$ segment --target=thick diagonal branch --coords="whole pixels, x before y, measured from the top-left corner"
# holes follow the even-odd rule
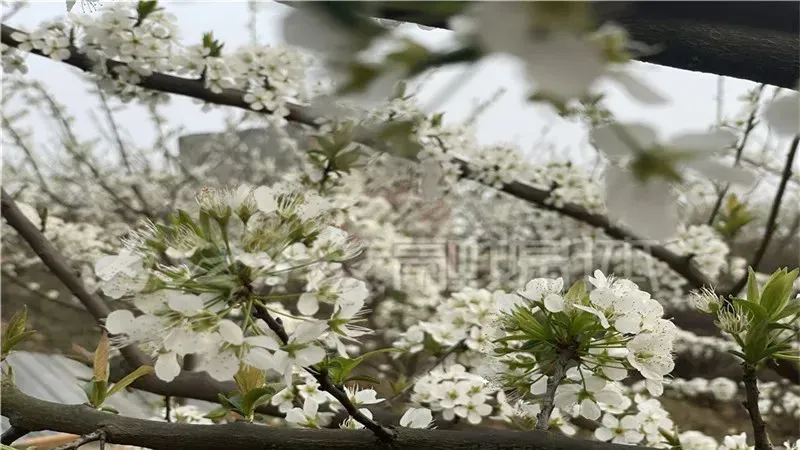
[[[397,429],[397,438],[391,445],[378,440],[369,430],[303,430],[272,427],[241,422],[218,425],[171,423],[137,419],[98,411],[84,405],[65,405],[36,399],[21,392],[6,379],[2,379],[2,415],[7,417],[12,426],[33,431],[49,430],[80,435],[86,435],[99,431],[103,432],[107,443],[139,446],[155,450],[171,450],[177,447],[187,450],[215,450],[306,449],[323,448],[329,450],[368,450],[372,449],[417,450],[507,450],[523,448],[533,450],[642,450],[646,448],[577,439],[549,433],[483,429],[454,431],[419,429]]]

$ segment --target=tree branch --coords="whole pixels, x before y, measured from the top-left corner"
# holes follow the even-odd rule
[[[549,191],[537,188],[528,183],[517,180],[503,185],[499,190],[533,204],[542,209],[554,211],[578,221],[601,229],[612,238],[629,242],[631,246],[647,253],[666,264],[674,271],[687,280],[691,288],[699,288],[711,284],[709,279],[695,267],[690,258],[675,253],[661,245],[650,245],[625,228],[615,224],[606,216],[588,211],[582,206],[574,204],[555,205],[549,202],[550,196]],[[234,89],[226,89],[219,93],[215,93],[206,89],[202,81],[179,77],[162,73],[154,73],[147,77],[143,77],[139,86],[148,89],[190,97],[210,103],[250,110],[249,105],[243,100],[244,92]],[[285,119],[315,128],[317,118],[302,106],[291,105],[289,114]],[[87,72],[91,71],[93,63],[90,59],[75,48],[71,48],[71,56],[62,62]],[[461,168],[462,177],[480,182],[477,171],[466,159],[455,156],[450,159]],[[10,26],[2,25],[2,43],[15,48],[18,44],[10,35],[18,30]],[[381,151],[388,151],[381,143],[372,139],[359,139],[361,143]],[[109,67],[109,73],[115,73],[113,67],[125,64],[111,60],[106,63]],[[39,51],[32,49],[31,53],[42,55]]]
[[[758,404],[759,397],[758,384],[756,373],[756,368],[748,363],[743,363],[743,382],[745,389],[745,395],[746,399],[744,405],[750,416],[755,444],[755,450],[773,450],[767,433],[765,423],[761,415]]]
[[[387,449],[404,450],[494,450],[523,448],[533,450],[642,450],[646,448],[570,438],[551,433],[487,429],[453,431],[397,428],[397,439],[391,444],[380,442],[369,430],[305,430],[278,428],[240,422],[218,425],[206,425],[160,422],[132,418],[98,411],[84,405],[65,405],[36,399],[21,392],[6,379],[2,379],[2,414],[8,418],[12,426],[33,431],[49,430],[81,435],[102,431],[108,443],[139,446],[156,450],[171,450],[177,447],[188,450],[255,450],[289,448],[323,448],[333,450]]]
[[[760,82],[795,90],[800,72],[800,5],[796,2],[756,2],[752,1],[732,2],[678,2],[628,1],[624,2],[594,2],[592,7],[599,21],[613,21],[623,26],[633,40],[662,49],[637,59],[646,62],[687,70],[710,73]],[[447,29],[448,25],[441,15],[409,2],[379,2],[373,8],[372,16]]]
[[[788,181],[792,174],[793,165],[797,150],[800,145],[800,135],[797,135],[791,142],[787,158],[778,188],[767,221],[763,238],[752,259],[749,264],[756,271],[757,271],[777,226],[777,220]],[[737,280],[737,282],[722,296],[726,298],[732,295],[736,295],[745,287],[747,280],[747,272]]]
[[[100,442],[100,446],[101,450],[103,449],[106,441],[105,432],[101,430],[99,430],[80,437],[74,441],[57,447],[52,450],[75,450],[84,445],[91,442]]]
[[[751,134],[757,123],[757,117],[759,110],[759,102],[763,91],[766,85],[762,83],[757,89],[757,93],[753,107],[748,117],[742,137],[736,149],[734,167],[738,166],[740,162],[744,148]],[[722,205],[724,199],[730,188],[730,183],[727,183],[720,192],[707,222],[707,225],[713,226],[717,215]]]
[[[556,393],[558,387],[566,376],[567,369],[570,362],[575,355],[576,350],[576,346],[574,345],[560,351],[556,359],[555,359],[546,384],[546,391],[542,401],[541,410],[537,416],[536,427],[537,430],[547,430],[549,427],[550,419],[554,406],[554,400]]]
[[[328,375],[327,370],[320,370],[308,367],[304,369],[311,374],[318,382],[322,390],[332,395],[345,409],[350,416],[372,432],[382,440],[386,442],[392,442],[397,437],[395,433],[363,414],[350,400],[347,395],[341,387],[334,384]],[[286,345],[289,341],[289,337],[282,324],[270,315],[268,310],[262,306],[255,304],[255,316],[265,321],[271,330],[276,333],[283,344]]]
[[[18,427],[12,426],[4,432],[0,438],[0,443],[10,446],[14,442],[19,439],[23,437],[29,433],[29,431],[25,429]]]

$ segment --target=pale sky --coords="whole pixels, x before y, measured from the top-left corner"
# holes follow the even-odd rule
[[[427,105],[444,89],[463,77],[464,67],[454,67],[441,70],[432,77],[420,94],[420,101],[434,111],[445,111],[445,121],[461,121],[469,115],[474,104],[489,97],[501,87],[508,90],[477,122],[478,137],[483,144],[513,142],[524,152],[535,154],[534,145],[541,140],[542,130],[549,129],[549,141],[557,143],[558,156],[582,159],[595,153],[586,143],[585,126],[561,119],[548,107],[527,103],[518,65],[506,57],[494,57],[480,63],[475,74],[442,105]],[[653,124],[665,136],[689,129],[696,130],[705,129],[714,123],[717,109],[717,76],[635,62],[635,72],[671,98],[671,103],[660,107],[645,107],[612,88],[608,90],[607,105],[618,118],[643,121]],[[213,30],[215,37],[226,43],[228,49],[248,44],[249,36],[247,29],[248,13],[247,2],[172,1],[161,4],[178,17],[181,34],[186,42],[197,43],[203,32]],[[84,82],[76,75],[77,69],[30,54],[27,58],[30,76],[43,81],[76,118],[77,128],[84,138],[97,134],[88,112],[96,107],[95,98],[86,95]],[[173,124],[182,123],[188,132],[204,132],[223,129],[224,124],[220,112],[204,113],[189,99],[175,96],[166,111]],[[65,1],[35,1],[13,18],[9,24],[27,31],[44,20],[57,18],[65,13]],[[281,42],[281,19],[291,8],[277,3],[263,2],[258,17],[259,40],[263,43],[276,44]],[[143,107],[129,105],[118,117],[128,133],[140,142],[155,138]],[[755,85],[751,81],[725,78],[723,104],[725,114],[731,115],[741,110],[743,104],[736,99]],[[413,26],[403,26],[409,35],[428,45],[436,45],[449,40],[450,32],[446,30],[425,31]],[[760,145],[767,133],[753,141],[753,145]]]

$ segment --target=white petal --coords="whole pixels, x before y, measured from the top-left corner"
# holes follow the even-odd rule
[[[695,153],[714,153],[722,151],[735,145],[738,139],[737,135],[731,131],[726,129],[717,129],[710,132],[691,132],[683,134],[671,139],[667,147],[672,150],[676,150]]]
[[[621,124],[612,123],[597,127],[591,130],[589,134],[590,140],[596,147],[607,155],[611,157],[619,158],[628,156],[643,149],[651,148],[657,141],[657,136],[654,130],[648,125],[639,123]],[[630,140],[624,137],[629,136]]]
[[[286,412],[285,420],[290,423],[294,423],[298,424],[300,423],[304,423],[306,419],[302,409],[298,408],[294,408]]]
[[[745,185],[750,186],[755,180],[754,174],[750,171],[743,169],[730,166],[713,160],[705,159],[699,159],[682,162],[684,165],[704,174],[709,178],[714,180]]]
[[[776,99],[767,107],[764,113],[764,118],[772,131],[778,134],[786,136],[794,136],[800,133],[800,93],[796,92],[791,92]]]
[[[430,410],[426,408],[409,408],[400,419],[400,426],[408,428],[427,428],[430,424],[432,420],[432,414]]]
[[[224,340],[229,343],[235,345],[241,345],[244,341],[244,337],[242,329],[237,324],[230,320],[224,319],[219,322],[218,327],[219,325],[218,331]]]
[[[581,403],[580,407],[581,415],[584,417],[591,420],[595,420],[599,418],[601,414],[601,411],[596,403],[590,399],[584,399]]]
[[[269,188],[265,186],[261,186],[253,191],[253,195],[259,210],[264,213],[270,213],[276,211],[278,206],[276,201],[274,195],[273,191]]]
[[[114,334],[127,334],[132,328],[135,318],[132,312],[128,310],[117,310],[112,312],[106,317],[105,326],[109,333]]]
[[[327,323],[320,321],[305,321],[297,325],[290,339],[294,343],[306,343],[318,338],[324,332],[327,327]]]
[[[602,427],[595,429],[594,435],[598,440],[603,441],[607,441],[611,440],[614,436],[608,428]]]
[[[204,308],[204,303],[202,298],[193,294],[176,293],[169,297],[168,304],[171,309],[186,315],[193,315],[195,314]]]
[[[318,404],[313,398],[309,397],[304,400],[303,410],[304,414],[308,417],[313,417],[317,415],[318,409]]]
[[[170,291],[160,290],[150,293],[136,295],[133,300],[133,304],[140,310],[145,313],[151,314],[154,313],[160,309],[166,304],[167,294]]]
[[[604,366],[602,368],[603,374],[612,380],[619,381],[627,377],[628,374],[626,369],[624,367]]]
[[[556,100],[563,101],[581,97],[588,93],[592,85],[605,72],[605,64],[600,49],[596,44],[574,34],[565,32],[553,32],[544,39],[535,41],[527,40],[523,58],[527,64],[528,73],[535,83],[537,92],[552,97]]]
[[[298,300],[297,307],[299,312],[304,315],[308,316],[312,316],[318,311],[319,307],[317,297],[314,293],[303,293]]]
[[[239,370],[240,362],[236,355],[233,351],[227,350],[226,351],[220,352],[210,357],[206,362],[204,367],[211,377],[219,381],[230,381]]]
[[[249,365],[264,370],[276,369],[276,365],[272,354],[263,348],[255,347],[249,350],[245,358],[245,362]]]
[[[170,382],[174,380],[180,372],[181,368],[175,353],[171,352],[167,353],[163,353],[158,356],[154,367],[155,369],[156,376],[163,381]]]
[[[614,70],[607,74],[607,76],[621,85],[627,93],[631,95],[636,100],[642,103],[652,105],[665,104],[669,99],[661,94],[658,90],[644,82],[626,70]]]
[[[629,334],[634,334],[639,332],[640,328],[641,319],[639,315],[635,313],[631,313],[629,314],[625,314],[615,319],[614,326],[619,332]]]
[[[269,335],[259,335],[255,336],[249,336],[245,338],[245,342],[249,345],[253,346],[262,347],[273,351],[278,350],[281,346],[276,337]]]
[[[657,397],[663,395],[663,382],[660,380],[647,379],[645,381],[646,387],[648,391],[652,396]]]
[[[618,405],[623,402],[622,396],[618,393],[614,391],[608,390],[604,390],[595,394],[595,399],[598,401],[606,404],[613,407]]]
[[[645,183],[641,182],[626,170],[613,166],[608,169],[606,176],[606,204],[610,216],[623,222],[641,236],[656,240],[664,240],[675,234],[679,222],[677,214],[677,197],[673,192],[670,184],[660,178],[652,179]]]
[[[320,347],[313,345],[311,345],[295,352],[295,359],[299,365],[306,366],[312,365],[317,363],[323,360],[325,356],[325,351]]]
[[[544,305],[546,309],[552,312],[559,312],[564,310],[564,298],[557,294],[547,294],[544,298]]]

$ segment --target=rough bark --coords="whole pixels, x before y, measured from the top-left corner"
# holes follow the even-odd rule
[[[369,430],[302,430],[270,427],[258,424],[236,423],[216,425],[201,425],[159,422],[131,418],[98,411],[84,405],[63,405],[33,398],[19,391],[7,380],[2,380],[2,415],[8,418],[12,426],[36,431],[49,430],[81,435],[102,431],[107,443],[141,446],[155,450],[180,448],[187,450],[211,450],[318,449],[355,449],[463,450],[472,449],[479,450],[521,449],[534,450],[635,450],[644,448],[570,438],[552,433],[485,429],[456,431],[397,428],[398,437],[390,444],[382,442]]]
[[[744,405],[749,414],[753,430],[753,435],[755,443],[755,450],[772,450],[772,446],[769,439],[766,429],[766,425],[760,412],[758,404],[759,396],[758,381],[755,367],[747,363],[743,363],[743,382],[745,390],[745,400]]]
[[[668,2],[638,1],[634,2],[597,2],[592,6],[600,19],[613,21],[624,26],[633,40],[661,48],[654,54],[642,57],[641,61],[687,70],[710,73],[755,81],[786,88],[796,89],[800,73],[800,3],[788,1],[756,2],[751,1],[735,2]],[[411,2],[385,2],[375,8],[373,16],[446,29],[448,24],[439,17],[420,12],[420,8]]]

